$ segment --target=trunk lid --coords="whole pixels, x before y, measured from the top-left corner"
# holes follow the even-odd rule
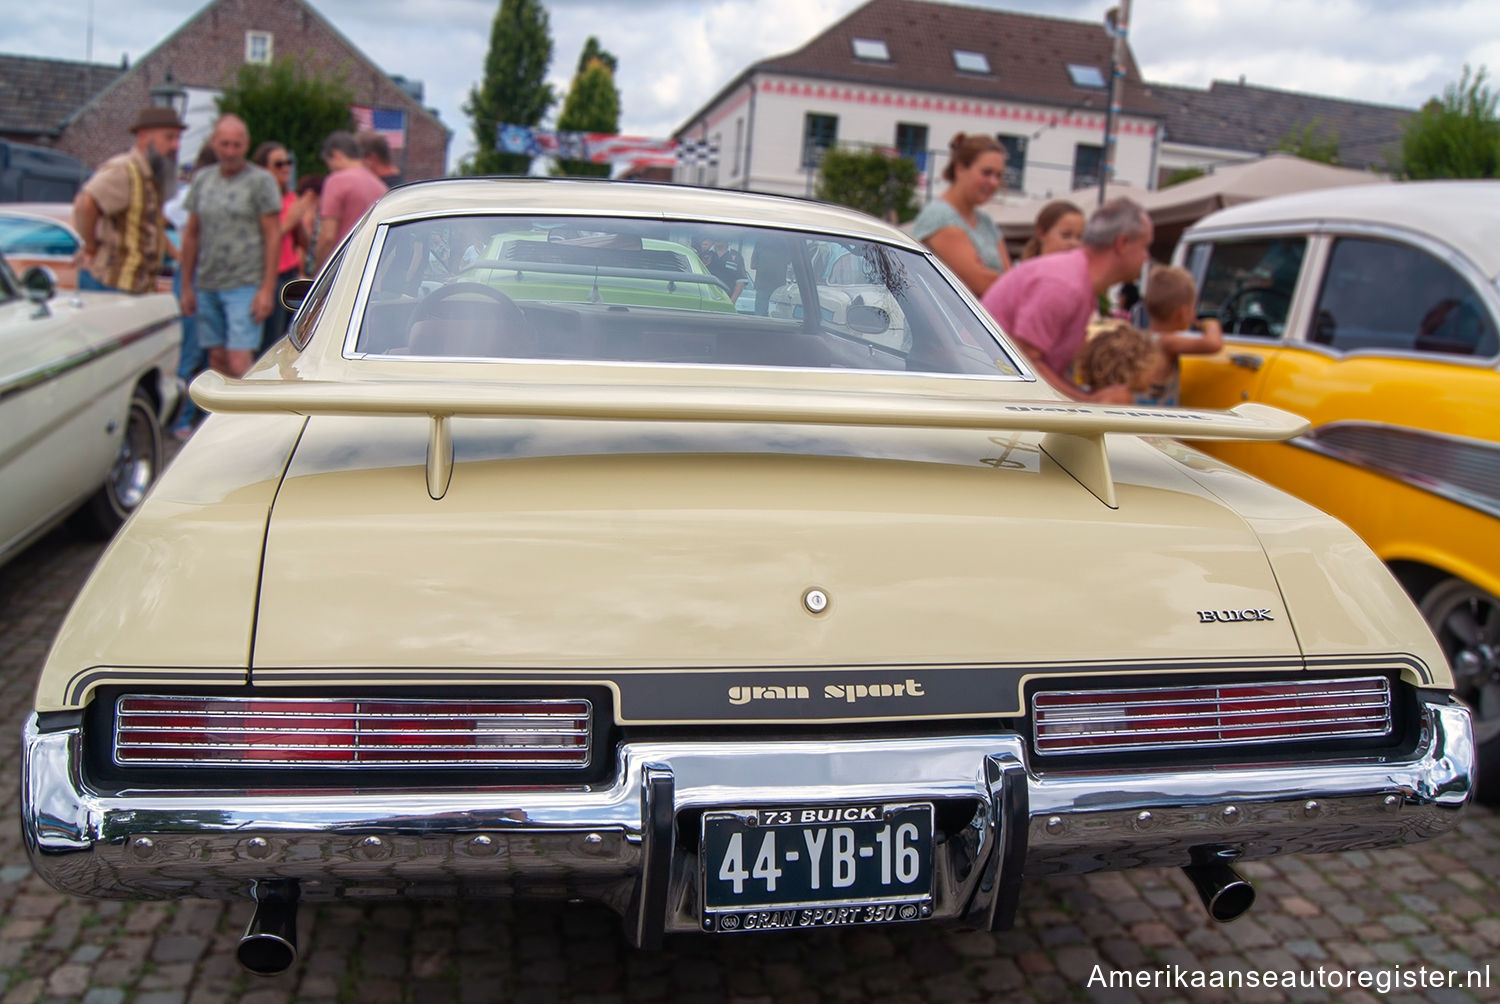
[[[683,717],[710,694],[722,706],[735,687],[812,685],[812,695],[845,683],[895,686],[932,667],[971,668],[1002,694],[998,704],[962,687],[930,710],[954,714],[1013,707],[1018,680],[1033,672],[1168,671],[1207,666],[1298,668],[1299,649],[1257,536],[1237,516],[1150,446],[1122,438],[1113,451],[1118,508],[1109,508],[1043,451],[1038,434],[935,429],[455,419],[452,477],[441,500],[427,491],[428,424],[419,418],[311,418],[276,502],[267,539],[253,667],[255,683],[585,681],[672,691],[672,677],[713,677],[676,692]],[[1205,623],[1201,610],[1260,612],[1234,623]],[[827,596],[827,608],[814,613],[804,598],[814,588]]]

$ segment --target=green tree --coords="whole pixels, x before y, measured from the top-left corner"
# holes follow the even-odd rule
[[[235,114],[245,121],[250,135],[251,151],[262,141],[273,140],[281,144],[295,157],[299,173],[322,173],[320,155],[322,143],[332,131],[352,129],[350,107],[355,99],[343,76],[325,77],[316,75],[300,63],[279,58],[270,65],[243,64],[217,100],[218,112]]]
[[[1287,152],[1304,159],[1335,165],[1339,162],[1339,143],[1336,130],[1327,126],[1318,117],[1305,124],[1295,122],[1290,130],[1273,146],[1271,150]]]
[[[584,51],[586,55],[591,49],[597,53],[572,82],[557,123],[558,130],[612,134],[617,133],[620,113],[620,99],[611,67],[615,57],[598,48],[597,39],[590,37]],[[559,173],[574,176],[608,177],[613,166],[609,164],[594,164],[587,160],[558,160]]]
[[[537,126],[556,101],[551,87],[545,80],[553,49],[547,13],[539,0],[502,0],[493,22],[482,82],[471,89],[463,111],[470,117],[476,150],[460,164],[460,173],[472,175],[497,174],[525,174],[531,159],[529,155],[503,153],[495,147],[500,125]]]
[[[1432,99],[1406,123],[1402,140],[1402,168],[1407,177],[1418,180],[1429,179],[1500,178],[1500,122],[1497,118],[1497,102],[1500,98],[1486,83],[1487,71],[1483,66],[1473,75],[1466,64],[1458,81],[1445,87],[1442,97]]]
[[[914,161],[909,158],[889,155],[877,149],[853,149],[832,146],[823,155],[815,194],[818,199],[854,208],[883,219],[894,213],[896,221],[904,222],[916,216],[915,198],[918,172]]]
[[[590,36],[587,40],[581,53],[575,75],[581,75],[595,59],[601,61],[608,67],[611,74],[616,74],[618,70],[618,62],[616,57],[611,53],[603,49],[595,36]]]

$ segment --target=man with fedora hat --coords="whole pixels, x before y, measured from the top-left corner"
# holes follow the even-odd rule
[[[74,203],[74,223],[83,243],[79,285],[80,289],[113,289],[136,294],[153,291],[167,245],[162,207],[175,185],[176,159],[184,126],[173,108],[150,106],[141,109],[131,127],[136,141],[131,149],[108,160],[87,180]]]

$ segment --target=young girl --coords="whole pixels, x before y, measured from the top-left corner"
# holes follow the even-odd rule
[[[1046,203],[1038,213],[1034,223],[1033,234],[1024,247],[1021,257],[1027,259],[1041,255],[1070,250],[1081,245],[1086,220],[1082,210],[1072,202],[1059,199]]]

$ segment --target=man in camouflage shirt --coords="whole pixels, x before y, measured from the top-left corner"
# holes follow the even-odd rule
[[[182,307],[184,315],[197,315],[199,343],[208,353],[208,366],[227,376],[240,377],[252,364],[262,338],[261,322],[271,313],[279,260],[281,195],[275,178],[267,171],[246,159],[250,139],[245,122],[232,114],[220,117],[209,140],[218,162],[195,173],[183,206],[189,214],[182,245]]]
[[[141,109],[131,129],[136,141],[130,150],[109,159],[91,176],[74,201],[74,223],[83,243],[78,285],[80,289],[111,289],[136,294],[153,291],[167,245],[162,205],[172,193],[181,134],[185,127],[172,108],[151,106]]]

